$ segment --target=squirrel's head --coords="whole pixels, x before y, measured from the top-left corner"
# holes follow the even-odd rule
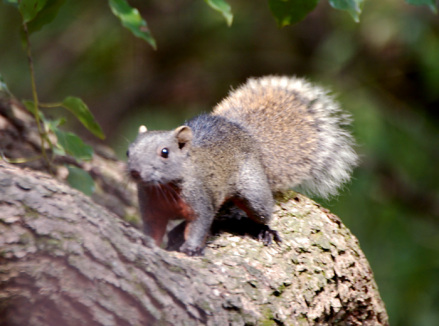
[[[191,127],[186,126],[182,126],[170,131],[148,131],[144,125],[139,128],[139,133],[136,139],[130,146],[127,152],[128,160],[128,171],[135,182],[147,185],[152,185],[174,183],[182,179],[184,164],[187,159],[193,135]]]

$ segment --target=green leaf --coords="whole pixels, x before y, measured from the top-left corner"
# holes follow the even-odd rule
[[[231,26],[233,21],[233,15],[231,9],[231,7],[226,1],[222,0],[205,0],[205,1],[209,6],[215,10],[220,12],[224,17],[225,18],[228,25],[229,26]]]
[[[54,120],[47,120],[45,119],[43,120],[46,126],[55,133],[56,128],[57,128],[62,125],[66,122],[66,119],[64,117]]]
[[[364,0],[329,0],[330,4],[333,8],[346,11],[351,15],[355,22],[359,22],[359,17],[361,13]]]
[[[61,118],[54,120],[49,120],[44,117],[43,118],[42,120],[46,129],[46,132],[52,131],[55,135],[59,126],[63,125],[66,121],[66,119],[65,118]],[[66,154],[64,149],[63,149],[59,146],[62,151],[62,153],[55,153],[60,155],[64,155]]]
[[[57,137],[58,143],[62,150],[66,153],[80,160],[91,160],[93,155],[93,151],[92,147],[84,143],[81,138],[74,134],[70,132],[66,132],[62,131],[56,127],[55,128],[51,127],[51,128],[55,133]]]
[[[91,196],[95,190],[95,185],[93,180],[91,176],[85,171],[81,169],[71,165],[67,165],[67,170],[68,168],[69,174],[67,180],[70,186],[80,191],[89,196]]]
[[[41,118],[42,116],[42,115],[41,111],[37,110],[37,109],[33,101],[27,100],[23,100],[22,102],[28,111],[32,113],[35,116],[38,111],[40,116]]]
[[[36,16],[43,8],[46,4],[47,0],[21,0],[19,3],[18,7],[23,19],[23,23],[27,23],[34,19]]]
[[[319,0],[269,0],[269,5],[270,9],[276,20],[279,27],[283,27],[291,24],[296,23],[304,19],[308,13],[312,11],[316,6]]]
[[[33,20],[28,23],[28,30],[30,34],[40,30],[43,26],[53,21],[53,20],[57,15],[60,8],[65,2],[65,0],[47,0],[46,4],[42,10],[38,12],[37,16]]]
[[[59,126],[65,123],[65,118],[61,118],[56,120],[48,120],[44,118],[42,120],[44,124],[47,134],[50,130],[51,131],[55,134]],[[52,149],[54,154],[62,156],[68,155],[67,154],[64,148],[60,145],[59,140],[55,145],[57,146],[52,145]]]
[[[96,136],[102,139],[106,138],[101,128],[97,122],[96,122],[94,117],[87,106],[80,98],[69,96],[63,100],[62,105],[64,107],[74,114],[79,121],[90,131]]]
[[[132,7],[124,0],[109,0],[109,4],[113,14],[119,18],[123,26],[128,29],[136,36],[146,41],[156,50],[156,43],[148,27],[147,23],[141,16],[138,10]]]
[[[436,0],[404,0],[408,3],[414,5],[425,5],[429,7],[434,13],[438,13],[437,12]]]

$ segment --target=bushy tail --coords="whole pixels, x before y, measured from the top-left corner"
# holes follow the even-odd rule
[[[353,148],[354,141],[350,133],[344,128],[350,124],[350,116],[341,111],[340,107],[324,89],[314,86],[301,78],[268,76],[254,79],[249,79],[246,84],[231,92],[228,97],[216,106],[212,114],[222,116],[242,126],[260,143],[262,154],[262,159],[272,190],[277,191],[299,186],[309,192],[325,197],[335,194],[340,186],[349,180],[353,169],[357,162],[358,158]]]

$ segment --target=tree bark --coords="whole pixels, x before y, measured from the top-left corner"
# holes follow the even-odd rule
[[[57,158],[58,162],[76,164],[89,172],[98,185],[98,192],[90,198],[65,185],[62,165],[48,166],[40,161],[29,161],[26,168],[0,162],[0,325],[246,325],[388,325],[388,318],[370,268],[355,238],[337,217],[304,196],[291,192],[279,197],[271,227],[280,233],[283,243],[266,246],[250,235],[239,235],[241,231],[224,232],[209,238],[204,257],[190,257],[158,248],[134,226],[124,220],[136,214],[134,187],[124,178],[124,164],[101,150],[91,163],[83,164],[66,157]],[[31,118],[18,101],[0,95],[0,151],[7,157],[30,157],[40,153],[38,133]],[[232,225],[246,225],[238,213],[239,220],[229,219]],[[58,178],[34,170],[49,171]]]
[[[210,240],[204,257],[188,257],[180,253],[166,251],[157,247],[138,230],[79,192],[70,188],[45,174],[2,163],[0,167],[0,325],[267,325],[386,325],[387,317],[370,268],[353,235],[346,229],[338,218],[305,197],[297,194],[282,199],[277,206],[272,227],[280,232],[283,242],[279,245],[265,246],[253,238],[224,233]]]

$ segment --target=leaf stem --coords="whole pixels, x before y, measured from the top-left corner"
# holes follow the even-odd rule
[[[46,140],[48,140],[47,134],[42,125],[40,118],[39,106],[39,102],[38,95],[36,87],[34,67],[30,41],[29,34],[26,22],[25,23],[24,18],[22,15],[23,23],[23,29],[25,38],[26,50],[27,57],[30,71],[31,85],[32,91],[33,103],[35,108],[34,112],[34,116],[37,126],[40,137],[41,143],[41,147],[42,155],[44,159],[48,165],[50,171],[50,161],[47,155],[46,148],[45,149],[46,144]]]
[[[59,102],[57,103],[39,103],[39,106],[43,108],[54,108],[63,107],[63,103]]]

